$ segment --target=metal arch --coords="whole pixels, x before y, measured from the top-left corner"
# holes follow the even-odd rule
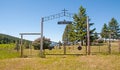
[[[73,18],[73,16],[74,14],[67,12],[65,11],[69,11],[65,9],[61,11],[63,11],[63,12],[56,14],[45,17],[42,17],[41,20],[41,39],[40,44],[41,42],[40,47],[40,54],[42,54],[41,56],[42,58],[43,53],[44,55],[43,50],[43,22],[55,19],[66,16],[67,17]]]
[[[62,12],[57,14],[56,14],[45,17],[42,17],[45,19],[43,20],[44,22],[47,21],[52,20],[58,18],[65,16],[64,15],[64,13]]]
[[[74,13],[73,15],[73,13],[66,12],[63,12],[56,14],[45,17],[43,17],[44,19],[43,20],[44,22],[47,21],[55,19],[66,16],[67,17],[73,18]]]

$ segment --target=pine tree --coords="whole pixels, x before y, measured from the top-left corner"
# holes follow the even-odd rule
[[[94,40],[98,39],[99,37],[98,38],[98,33],[96,31],[94,34]]]
[[[108,25],[110,32],[111,30],[112,38],[115,39],[119,38],[120,34],[120,30],[119,25],[116,19],[114,18],[112,18]]]
[[[76,33],[75,33],[73,24],[71,24],[71,28],[68,33],[68,37],[69,41],[73,43],[73,45],[75,40],[76,42]]]
[[[106,23],[104,23],[101,33],[101,37],[107,39],[109,37],[108,32],[109,28],[108,30],[108,27]]]
[[[73,24],[75,29],[74,29],[76,37],[76,40],[81,41],[82,46],[83,45],[83,41],[86,40],[85,38],[87,34],[87,24],[86,19],[87,21],[86,9],[81,6],[79,10],[79,13],[74,15],[73,19],[74,17],[74,23]],[[95,30],[95,28],[91,30],[90,29],[90,33],[91,39],[93,37],[92,34]],[[89,26],[91,26],[95,23],[90,23]],[[89,21],[90,21],[90,20],[89,19]]]
[[[72,24],[67,24],[62,37],[62,41],[66,42],[64,43],[70,42],[69,33],[70,32],[72,28]]]

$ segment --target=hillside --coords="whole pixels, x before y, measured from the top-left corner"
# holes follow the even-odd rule
[[[4,44],[15,43],[16,41],[19,42],[20,40],[20,38],[19,38],[5,34],[1,34],[0,32],[0,44]],[[23,40],[26,41],[31,42],[28,40]]]

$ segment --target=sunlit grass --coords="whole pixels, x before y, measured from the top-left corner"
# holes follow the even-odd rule
[[[9,70],[7,69],[12,70],[120,70],[120,56],[118,55],[98,55],[84,56],[86,55],[82,56],[68,55],[56,55],[58,56],[53,55],[50,55],[46,56],[46,58],[20,58],[10,59],[0,60],[0,69],[5,70]]]
[[[57,46],[55,49],[49,50],[47,49],[45,50],[46,58],[42,58],[38,57],[38,56],[40,52],[40,50],[28,49],[24,49],[24,55],[29,56],[26,58],[18,58],[14,57],[16,58],[6,59],[7,58],[0,60],[0,69],[3,70],[120,70],[120,54],[118,52],[118,48],[117,43],[115,44],[116,43],[112,44],[112,54],[109,54],[108,56],[108,47],[107,45],[95,46],[91,46],[91,55],[56,55],[59,54],[64,54],[63,50],[63,46],[60,50]],[[66,54],[86,54],[85,47],[86,46],[82,46],[82,48],[84,49],[80,50],[77,49],[78,45],[74,46],[70,46],[66,48]],[[49,54],[57,54],[55,55],[47,55]],[[28,57],[30,56],[32,55],[32,57]],[[3,54],[5,54],[4,52]]]
[[[0,44],[0,59],[5,59],[18,57],[20,56],[19,53],[19,51],[18,53],[15,49],[14,51],[15,45],[16,44]]]
[[[19,55],[20,57],[19,52],[17,52],[9,50],[0,50],[0,59],[5,59],[8,58],[6,59],[11,58],[19,57]]]

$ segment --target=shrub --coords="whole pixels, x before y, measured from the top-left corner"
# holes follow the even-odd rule
[[[102,39],[100,39],[99,38],[98,43],[103,43],[105,41]]]
[[[51,43],[50,39],[43,37],[43,49],[49,49],[49,46]],[[35,41],[33,41],[32,45],[33,45],[35,50],[39,50],[40,48],[40,42],[41,38],[36,39]]]

